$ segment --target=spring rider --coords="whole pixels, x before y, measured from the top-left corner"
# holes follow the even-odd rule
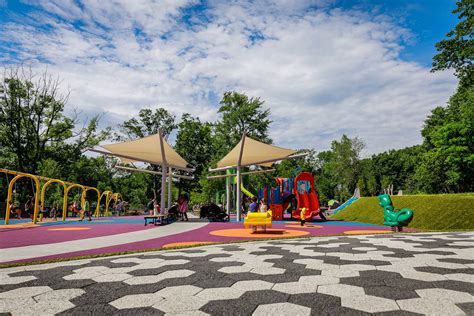
[[[384,225],[391,226],[393,231],[397,231],[401,232],[403,230],[403,226],[407,226],[413,218],[414,214],[412,210],[407,208],[401,209],[402,210],[395,209],[392,203],[390,196],[387,194],[383,194],[378,196],[379,204],[384,210]]]
[[[248,212],[247,216],[244,219],[244,227],[247,228],[251,228],[253,233],[257,232],[257,227],[262,227],[263,231],[264,232],[265,232],[267,228],[271,228],[272,226],[272,211],[270,210],[265,213],[252,212]]]

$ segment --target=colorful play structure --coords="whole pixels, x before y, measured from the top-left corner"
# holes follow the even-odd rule
[[[404,208],[400,210],[395,209],[391,200],[390,195],[386,194],[378,195],[379,205],[384,209],[384,225],[391,226],[393,231],[397,231],[401,232],[404,226],[406,226],[410,223],[413,218],[414,214],[412,210],[408,208]]]
[[[263,197],[267,203],[269,208],[272,212],[274,220],[283,220],[283,213],[292,205],[291,214],[291,218],[300,220],[301,210],[305,209],[305,218],[310,219],[320,213],[320,208],[317,194],[315,189],[314,180],[314,176],[308,172],[301,172],[294,177],[288,178],[276,178],[277,186],[261,188],[258,193],[259,202]]]
[[[37,223],[39,210],[45,208],[45,200],[46,190],[50,184],[56,183],[61,185],[63,188],[63,193],[62,220],[65,221],[67,216],[68,198],[70,191],[75,188],[78,188],[82,190],[81,197],[81,208],[84,209],[88,191],[95,191],[97,195],[97,204],[94,216],[98,217],[100,212],[100,204],[103,197],[105,197],[105,213],[107,214],[109,210],[109,205],[112,200],[116,201],[121,198],[120,193],[114,193],[111,191],[105,191],[101,193],[97,188],[84,185],[46,177],[4,169],[0,169],[0,172],[6,175],[8,181],[7,196],[5,211],[5,225],[9,225],[11,206],[11,202],[13,198],[13,192],[17,181],[23,178],[29,178],[34,184],[33,188],[34,196],[34,200],[33,223]],[[14,176],[10,181],[8,177],[10,175]]]
[[[235,206],[236,218],[237,222],[241,220],[242,209],[241,196],[243,184],[242,183],[242,176],[260,173],[273,172],[273,169],[264,169],[271,167],[274,162],[306,156],[308,152],[299,153],[295,150],[278,147],[255,140],[247,136],[244,132],[239,143],[225,156],[218,162],[216,168],[210,168],[208,172],[220,172],[224,170],[225,174],[207,176],[208,179],[231,178],[236,177],[235,192],[235,202],[231,198],[231,183],[230,179],[226,183],[226,202],[225,209],[231,211],[231,201]]]

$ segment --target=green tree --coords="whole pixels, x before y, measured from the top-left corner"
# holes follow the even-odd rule
[[[474,2],[471,0],[460,0],[456,2],[457,8],[452,12],[458,15],[459,22],[454,29],[447,33],[447,39],[442,40],[436,44],[436,48],[439,53],[433,57],[432,71],[436,71],[448,69],[455,69],[456,75],[460,80],[461,86],[472,86],[474,83],[474,66],[473,62],[474,58]]]
[[[83,128],[76,130],[77,115],[73,118],[66,117],[63,113],[68,97],[59,93],[60,88],[59,81],[46,73],[38,75],[27,69],[19,67],[5,70],[2,84],[4,92],[4,97],[0,99],[0,146],[9,158],[10,166],[20,171],[33,173],[37,172],[39,162],[50,157],[60,163],[65,161],[65,159],[79,157],[83,149],[96,144],[107,136],[107,131],[97,133],[98,117],[94,117]]]
[[[271,143],[271,139],[269,138],[268,131],[271,121],[269,118],[270,112],[268,109],[263,109],[264,102],[258,98],[249,98],[247,95],[233,91],[224,93],[218,113],[222,115],[222,119],[216,123],[216,148],[221,155],[226,153],[231,149],[239,142],[244,131],[246,132],[248,136],[260,141],[267,143]]]
[[[189,191],[199,189],[199,181],[203,173],[207,168],[214,154],[214,149],[212,145],[212,129],[210,124],[201,122],[199,118],[195,118],[186,112],[182,117],[180,123],[178,124],[179,130],[177,135],[175,149],[183,158],[195,167],[194,180],[186,180],[180,181],[178,185],[180,190],[178,194],[180,194],[182,189],[189,192]]]
[[[353,138],[343,135],[340,141],[333,141],[331,144],[331,150],[318,153],[319,174],[317,177],[324,185],[323,192],[328,198],[337,197],[344,199],[351,195],[357,184],[358,179],[361,173],[360,154],[365,145],[358,137]]]
[[[426,121],[422,133],[426,150],[416,171],[416,175],[422,191],[429,193],[448,192],[466,192],[474,190],[473,177],[474,179],[474,113],[473,109],[474,99],[474,86],[461,88],[451,97],[446,108],[436,107]]]
[[[163,108],[158,108],[153,111],[152,109],[143,109],[139,111],[138,118],[133,118],[122,123],[119,127],[122,135],[116,135],[116,138],[121,139],[131,139],[142,138],[151,135],[157,134],[161,128],[161,130],[164,138],[167,139],[170,134],[177,128],[176,117]]]
[[[374,175],[371,175],[367,180],[367,190],[370,195],[373,196],[377,194],[378,190],[376,179]]]

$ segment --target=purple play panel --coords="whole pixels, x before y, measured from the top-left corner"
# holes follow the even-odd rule
[[[148,240],[144,241],[128,243],[114,246],[60,254],[49,256],[22,260],[16,262],[28,262],[32,261],[93,255],[129,251],[135,251],[160,248],[168,244],[175,243],[198,242],[216,242],[221,243],[244,240],[262,240],[266,238],[242,237],[228,237],[211,235],[211,231],[230,229],[243,228],[243,224],[234,222],[226,223],[222,223],[214,222],[200,228],[186,232]],[[49,227],[45,227],[8,232],[7,246],[4,245],[3,237],[0,242],[0,248],[13,247],[17,247],[21,245],[28,245],[54,243],[64,241],[103,236],[145,229],[161,229],[152,225],[145,227],[141,224],[128,224],[128,228],[126,224],[94,225],[81,224],[76,226],[81,227],[91,227],[91,230],[75,231],[48,231]],[[359,230],[368,231],[376,231],[385,230],[390,233],[390,228],[388,227],[373,225],[369,226],[359,223],[341,222],[328,222],[327,224],[323,223],[312,223],[312,225],[323,227],[310,227],[302,228],[292,225],[288,228],[289,223],[283,223],[273,224],[272,229],[289,230],[303,230],[310,233],[304,237],[331,235],[343,234],[348,231]],[[187,223],[178,222],[170,225],[187,225]],[[73,227],[73,225],[52,226],[55,227]],[[280,235],[275,235],[276,239]]]

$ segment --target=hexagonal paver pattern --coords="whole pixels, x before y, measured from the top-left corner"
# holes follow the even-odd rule
[[[459,233],[437,233],[349,236],[263,241],[229,245],[215,245],[177,251],[163,251],[121,256],[0,269],[0,313],[38,315],[63,313],[81,315],[95,314],[104,315],[119,313],[132,314],[209,315],[297,315],[324,314],[328,315],[372,313],[401,314],[408,313],[449,315],[474,314],[474,232]]]
[[[258,316],[262,316],[275,315],[273,316],[282,315],[280,316],[295,315],[302,316],[311,314],[311,309],[303,306],[290,303],[276,303],[274,304],[266,304],[258,306],[254,313],[251,315]]]
[[[342,306],[370,313],[385,312],[399,310],[399,308],[397,304],[394,300],[367,295],[359,295],[355,296],[342,296],[341,301]]]

